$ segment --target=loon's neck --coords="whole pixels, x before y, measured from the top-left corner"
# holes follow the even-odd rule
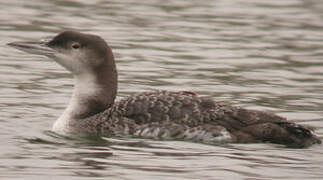
[[[73,94],[68,106],[63,113],[57,120],[54,124],[53,131],[57,132],[66,133],[70,132],[74,128],[69,126],[74,123],[78,124],[79,122],[103,111],[107,109],[113,105],[117,92],[117,73],[115,68],[109,68],[109,70],[98,71],[95,73],[90,73],[78,75],[74,75],[74,87]]]

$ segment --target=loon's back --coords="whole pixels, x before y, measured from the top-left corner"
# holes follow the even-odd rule
[[[117,71],[113,54],[111,49],[105,41],[99,36],[71,31],[66,31],[59,34],[47,42],[21,42],[9,43],[8,45],[33,54],[44,55],[53,59],[72,73],[75,80],[75,86],[71,100],[68,106],[53,126],[53,130],[59,133],[84,133],[108,135],[127,135],[151,138],[170,139],[180,139],[208,143],[212,144],[226,142],[242,142],[246,143],[261,142],[270,142],[284,144],[296,147],[303,147],[322,142],[307,128],[296,124],[276,115],[259,111],[243,109],[225,105],[206,98],[201,98],[190,92],[172,92],[162,91],[143,93],[127,98],[115,103],[115,98],[117,94]]]
[[[313,134],[310,129],[288,121],[286,119],[271,113],[228,106],[210,99],[199,97],[191,92],[183,91],[179,92],[161,91],[145,92],[121,100],[115,103],[113,107],[104,112],[101,116],[104,120],[100,125],[101,133],[112,135],[127,135],[151,138],[164,139],[180,139],[213,144],[228,142],[246,143],[267,142],[285,144],[291,147],[305,147],[317,143],[321,143],[320,139]]]

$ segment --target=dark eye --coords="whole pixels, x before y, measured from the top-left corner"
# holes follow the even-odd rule
[[[78,43],[73,43],[71,47],[74,49],[79,49],[80,48],[80,44]]]

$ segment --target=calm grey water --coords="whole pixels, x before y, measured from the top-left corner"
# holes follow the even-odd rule
[[[203,96],[210,96],[217,100],[252,109],[271,111],[297,122],[315,127],[318,135],[323,137],[323,1],[319,0],[193,0],[189,1],[181,0],[166,1],[162,0],[141,1],[137,0],[112,1],[62,0],[32,1],[13,0],[0,2],[0,175],[0,179],[248,179],[323,179],[323,153],[322,146],[318,145],[305,149],[290,149],[271,144],[237,144],[214,146],[178,141],[157,141],[142,139],[106,138],[100,141],[63,138],[49,131],[54,121],[64,109],[72,91],[72,80],[70,75],[61,67],[50,60],[39,56],[29,55],[6,46],[8,42],[48,38],[63,30],[72,29],[100,35],[109,43],[115,53],[119,72],[119,99],[137,92],[157,89],[174,90],[192,90]]]

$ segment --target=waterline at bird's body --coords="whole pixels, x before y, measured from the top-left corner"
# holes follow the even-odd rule
[[[114,101],[117,94],[117,72],[112,51],[103,39],[98,36],[71,31],[64,31],[46,43],[23,42],[11,43],[9,45],[30,53],[48,56],[67,69],[73,74],[75,81],[74,91],[70,103],[64,112],[54,124],[53,130],[60,133],[78,133],[93,134],[105,136],[114,135],[134,136],[159,139],[178,139],[213,144],[228,142],[243,143],[269,142],[283,144],[294,147],[305,147],[322,142],[309,128],[288,121],[284,118],[270,113],[225,105],[210,99],[202,98],[194,93],[185,91],[174,92],[168,91],[158,91],[141,93],[123,99],[117,102]]]

